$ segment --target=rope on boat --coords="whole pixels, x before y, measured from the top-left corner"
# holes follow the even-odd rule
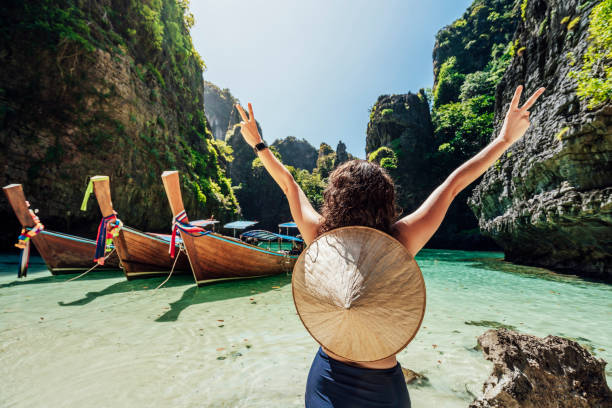
[[[23,227],[18,238],[18,242],[14,246],[21,249],[20,260],[18,267],[18,278],[26,277],[29,264],[30,250],[30,244],[31,238],[37,235],[44,230],[44,225],[41,223],[39,218],[32,209],[29,209],[29,213],[34,223],[34,227]],[[29,206],[28,202],[25,203]]]
[[[155,290],[159,289],[161,287],[166,284],[172,275],[176,265],[177,261],[180,256],[181,253],[185,252],[184,250],[184,246],[181,244],[179,247],[179,251],[175,259],[171,270],[169,274],[166,279],[155,288]]]
[[[177,234],[185,233],[193,237],[198,237],[210,234],[212,232],[201,227],[193,225],[187,222],[183,222],[187,217],[185,210],[183,210],[174,217],[172,221],[172,233],[170,243],[169,252],[171,257],[174,258],[175,256],[175,252],[176,238]]]
[[[77,279],[82,277],[83,276],[84,276],[96,268],[100,265],[103,265],[103,261],[102,263],[96,263],[89,269],[81,274],[66,281],[66,282],[70,282]],[[111,252],[103,258],[103,260],[107,259],[109,257],[115,252],[115,248],[113,248]]]
[[[98,228],[96,243],[96,248],[94,258],[94,262],[100,265],[104,265],[105,258],[105,254],[113,249],[113,238],[117,237],[121,228],[122,228],[123,224],[117,217],[115,211],[110,216],[103,217]]]

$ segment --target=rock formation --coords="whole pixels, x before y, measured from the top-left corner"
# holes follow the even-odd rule
[[[397,157],[385,158],[387,168],[396,182],[399,204],[405,215],[415,210],[438,185],[455,169],[473,156],[487,144],[492,130],[495,88],[511,58],[511,39],[520,16],[520,7],[516,0],[479,0],[473,2],[461,17],[438,32],[433,52],[434,83],[432,91],[427,99],[421,90],[418,102],[412,94],[394,96],[408,98],[412,95],[411,106],[419,107],[400,121],[395,108],[377,102],[372,109],[366,150],[368,154],[384,146],[392,149]],[[477,222],[466,202],[471,193],[472,186],[467,186],[455,199],[448,210],[444,220],[426,246],[436,248],[472,249],[500,249],[494,240],[479,232]],[[411,129],[413,140],[419,142],[416,151],[401,145],[400,140],[405,129]]]
[[[336,155],[335,166],[337,167],[341,164],[352,159],[353,159],[352,155],[346,151],[346,145],[341,141],[339,141],[339,142],[336,149]]]
[[[415,210],[424,200],[431,191],[436,179],[431,176],[431,164],[429,155],[434,149],[433,131],[427,99],[423,91],[417,94],[409,93],[401,95],[381,95],[372,108],[370,114],[370,120],[367,127],[366,150],[367,156],[383,146],[390,147],[397,154],[397,168],[389,171],[395,181],[398,195],[398,201],[405,213]]]
[[[219,140],[225,140],[226,133],[230,125],[230,117],[235,104],[238,102],[233,96],[227,88],[223,89],[208,81],[204,81],[204,102],[205,114],[214,137]]]
[[[612,408],[612,393],[607,384],[604,370],[606,362],[593,356],[585,349],[574,341],[555,336],[541,338],[504,329],[489,330],[479,337],[478,341],[487,359],[493,362],[494,366],[492,374],[483,385],[483,396],[471,403],[470,408],[537,408],[541,407],[572,408]]]
[[[202,61],[193,48],[189,32],[192,19],[183,3],[134,1],[128,2],[95,0],[84,2],[54,1],[11,2],[0,8],[0,161],[0,184],[21,183],[34,208],[39,208],[41,219],[49,228],[94,234],[101,215],[92,201],[88,213],[78,211],[88,176],[103,174],[110,175],[114,205],[120,217],[131,226],[169,232],[171,215],[160,177],[163,170],[180,169],[184,200],[191,218],[213,215],[218,218],[231,216],[238,208],[230,183],[217,161],[221,153],[213,141],[203,111]],[[19,230],[13,213],[6,200],[0,200],[0,216],[3,220],[0,237],[11,240]]]
[[[523,138],[515,143],[483,177],[469,201],[469,205],[478,218],[481,230],[495,239],[504,248],[505,260],[612,280],[612,155],[612,104],[609,100],[593,105],[589,98],[583,99],[577,95],[579,84],[571,72],[579,72],[594,40],[589,35],[589,27],[594,24],[592,13],[596,4],[607,7],[607,26],[609,32],[611,1],[593,2],[573,0],[540,1],[524,1],[523,17],[515,36],[516,54],[497,89],[495,113],[495,129],[500,130],[507,106],[517,85],[524,84],[526,96],[542,85],[548,89],[531,111],[531,127]],[[598,61],[588,74],[594,78],[604,77],[603,61]]]
[[[283,163],[294,167],[311,171],[316,167],[317,157],[317,151],[309,142],[304,139],[298,139],[292,135],[285,138],[275,140],[272,144],[280,154],[283,159]]]

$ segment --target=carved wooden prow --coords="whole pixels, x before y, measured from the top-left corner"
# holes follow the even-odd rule
[[[32,227],[35,225],[31,215],[30,216],[29,207],[24,194],[23,189],[21,184],[11,184],[4,187],[3,188],[8,200],[16,215],[19,221],[23,227]]]
[[[184,210],[184,206],[180,186],[179,171],[164,171],[162,174],[162,179],[166,194],[172,211],[173,217]],[[181,238],[189,259],[194,278],[197,282],[202,279],[202,271],[198,264],[198,253],[194,237],[184,233]],[[186,223],[188,222],[188,218],[181,220]],[[181,256],[180,254],[176,256]]]
[[[173,216],[175,216],[179,213],[184,210],[184,206],[181,193],[180,186],[180,180],[178,171],[164,171],[162,174],[163,183]],[[188,222],[186,218],[184,222]]]
[[[106,217],[113,214],[114,212],[113,206],[111,198],[110,185],[109,176],[93,176],[91,180],[96,198],[98,203],[103,217]]]

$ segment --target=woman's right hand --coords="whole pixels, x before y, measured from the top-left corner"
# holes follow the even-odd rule
[[[249,116],[248,118],[246,114],[242,107],[238,104],[235,105],[243,121],[239,123],[241,128],[241,133],[247,143],[252,147],[261,142],[262,142],[262,138],[258,131],[257,124],[255,120],[252,105],[252,104],[248,102]]]

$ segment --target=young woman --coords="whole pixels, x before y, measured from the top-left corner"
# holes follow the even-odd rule
[[[530,124],[528,110],[545,89],[539,88],[520,109],[519,102],[523,87],[519,86],[516,90],[499,135],[475,156],[453,171],[441,185],[437,187],[419,208],[412,213],[396,221],[395,192],[393,182],[384,169],[376,164],[363,160],[352,160],[341,165],[330,174],[327,188],[324,192],[324,202],[320,214],[315,210],[289,172],[266,147],[258,131],[251,103],[248,104],[249,116],[240,105],[235,105],[242,117],[241,132],[246,142],[253,147],[267,170],[282,189],[288,200],[292,216],[307,245],[321,233],[340,227],[356,225],[366,226],[381,230],[391,235],[404,245],[414,257],[439,227],[452,201],[462,190],[486,171],[512,144],[523,136]],[[339,407],[338,403],[330,403],[330,393],[343,398],[331,398],[341,402],[341,407],[410,407],[410,400],[403,376],[395,355],[379,361],[364,363],[353,362],[342,358],[321,347],[314,360],[309,373],[306,390],[306,408]],[[367,395],[357,395],[342,389],[342,384],[349,377],[362,388],[367,390]],[[333,376],[343,376],[342,382]]]

